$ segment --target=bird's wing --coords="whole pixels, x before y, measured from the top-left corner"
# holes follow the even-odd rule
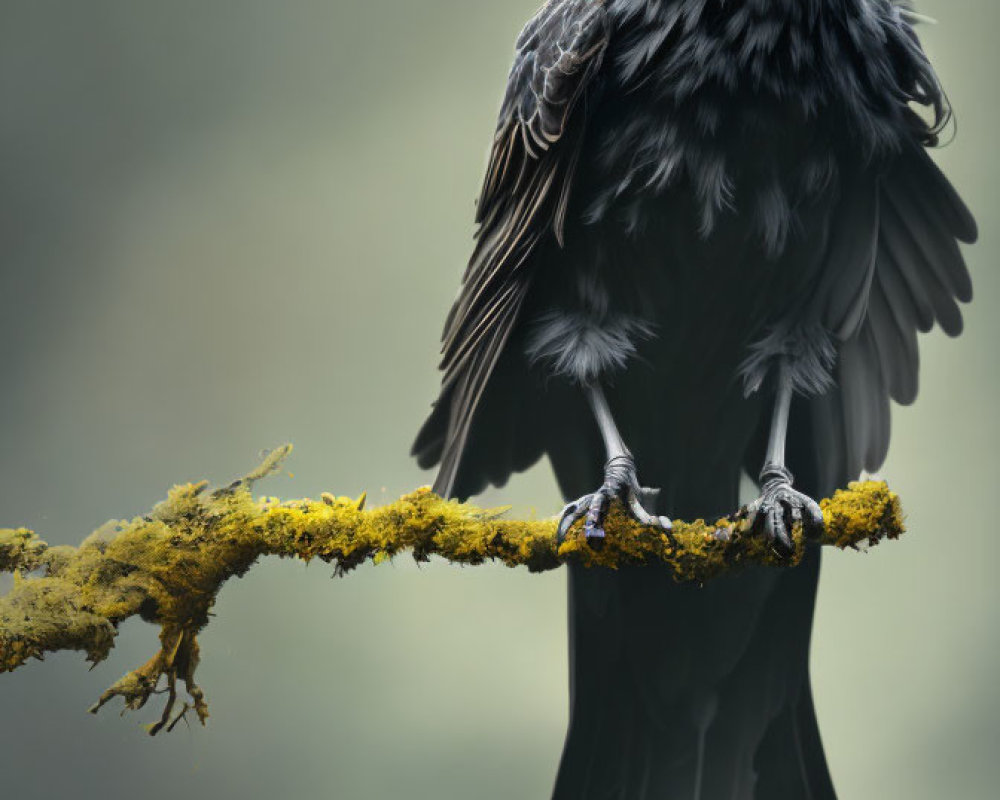
[[[957,336],[962,330],[962,317],[957,303],[972,300],[972,285],[958,242],[972,243],[977,237],[976,222],[961,198],[922,146],[915,142],[905,147],[875,184],[876,200],[862,205],[875,215],[872,257],[855,263],[862,265],[846,276],[841,296],[832,298],[825,323],[842,338],[837,375],[838,390],[812,401],[829,481],[834,485],[864,469],[875,471],[887,453],[890,423],[889,399],[908,405],[916,398],[918,379],[917,331],[929,331],[936,321],[948,336]],[[859,228],[867,242],[870,219]]]
[[[448,317],[443,336],[441,368],[444,372],[441,396],[412,448],[422,467],[432,466],[440,457],[441,467],[434,489],[441,495],[451,494],[472,421],[487,382],[510,335],[531,281],[530,257],[538,242],[552,234],[561,245],[570,189],[585,127],[583,115],[576,112],[601,64],[610,33],[604,0],[550,0],[527,25],[519,37],[477,211],[478,236],[458,297]]]

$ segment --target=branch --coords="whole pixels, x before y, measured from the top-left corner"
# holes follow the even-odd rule
[[[749,522],[745,508],[720,521],[675,522],[672,536],[636,524],[616,505],[608,515],[605,544],[598,551],[585,542],[579,523],[560,544],[556,538],[556,520],[505,520],[504,509],[483,510],[469,504],[443,500],[424,487],[386,506],[364,511],[365,496],[355,499],[323,493],[320,500],[252,497],[253,484],[278,469],[292,447],[288,445],[271,452],[253,472],[220,489],[209,491],[207,482],[178,485],[146,516],[106,523],[77,546],[48,546],[28,529],[0,529],[0,572],[14,572],[13,588],[0,599],[0,672],[10,671],[48,652],[79,649],[93,665],[105,659],[112,649],[119,622],[135,615],[160,626],[160,649],[146,664],[128,673],[105,692],[91,710],[95,712],[112,698],[122,697],[128,709],[141,709],[154,693],[168,694],[161,718],[147,729],[152,734],[171,728],[192,708],[203,724],[208,716],[207,704],[193,677],[200,657],[196,635],[207,623],[218,592],[228,578],[241,576],[263,555],[323,560],[342,576],[367,560],[379,564],[408,549],[419,562],[437,554],[455,563],[475,565],[490,560],[535,571],[551,570],[572,559],[594,568],[663,563],[679,581],[703,581],[750,563],[789,567],[801,561],[806,545],[800,525],[793,530],[794,552],[786,557],[776,552]],[[899,499],[883,482],[855,483],[821,504],[826,522],[821,544],[855,548],[898,537],[904,531]],[[173,718],[178,680],[183,681],[190,699]]]

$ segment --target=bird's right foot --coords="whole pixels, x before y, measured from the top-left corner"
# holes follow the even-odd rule
[[[760,476],[761,496],[747,506],[750,524],[757,529],[762,529],[767,538],[781,555],[791,554],[795,549],[791,536],[794,525],[801,524],[806,535],[815,537],[823,531],[824,519],[820,506],[811,498],[793,488],[793,476],[786,467],[776,464],[765,464]]]
[[[581,518],[585,518],[584,529],[587,542],[596,548],[601,547],[605,538],[604,521],[613,498],[617,497],[622,501],[630,516],[641,524],[660,528],[669,535],[672,529],[672,521],[667,517],[648,514],[641,501],[654,498],[660,490],[640,487],[634,461],[630,453],[611,457],[605,466],[604,484],[596,491],[567,504],[562,511],[558,531],[558,541],[563,541],[571,526]]]

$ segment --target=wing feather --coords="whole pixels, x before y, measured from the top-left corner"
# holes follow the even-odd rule
[[[827,426],[831,434],[820,438],[822,460],[844,467],[848,476],[857,475],[862,469],[877,470],[885,459],[891,428],[889,398],[908,405],[917,395],[919,363],[917,332],[929,330],[936,321],[947,335],[954,336],[963,330],[959,304],[972,298],[972,284],[958,242],[973,242],[977,235],[976,223],[965,204],[922,147],[914,144],[903,151],[880,180],[877,210],[877,242],[872,279],[861,285],[865,296],[850,302],[839,296],[830,309],[855,308],[863,304],[866,310],[859,327],[842,343],[839,355],[838,386],[832,397],[814,400],[813,414],[818,426]],[[869,227],[863,224],[854,232],[867,242]],[[828,317],[828,321],[850,319],[851,315],[838,313]],[[860,286],[856,275],[847,282],[852,287]],[[867,201],[861,196],[857,201],[863,209]]]
[[[863,321],[868,301],[868,295],[875,269],[879,224],[879,196],[874,182],[862,176],[852,183],[839,207],[831,229],[831,239],[824,269],[827,284],[820,294],[828,299],[823,324],[841,340],[847,339],[857,331]]]
[[[912,403],[916,397],[919,360],[915,325],[910,322],[899,323],[900,316],[891,308],[881,281],[876,281],[872,288],[868,319],[878,354],[881,371],[887,383],[889,394],[894,400],[904,405]]]
[[[442,393],[412,449],[423,467],[442,462],[434,489],[445,497],[455,491],[462,456],[470,437],[474,416],[490,379],[517,322],[535,267],[533,258],[540,242],[551,235],[561,247],[572,184],[586,125],[586,104],[581,103],[602,63],[610,33],[604,0],[550,0],[527,25],[520,35],[477,208],[477,242],[465,272],[462,288],[449,314],[442,337]]]

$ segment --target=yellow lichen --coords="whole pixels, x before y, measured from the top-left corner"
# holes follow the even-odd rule
[[[675,522],[671,536],[636,524],[616,503],[605,522],[606,538],[599,550],[585,540],[578,523],[561,543],[556,540],[556,520],[516,520],[503,517],[504,509],[487,510],[437,497],[424,487],[386,506],[365,510],[365,499],[322,494],[320,499],[279,500],[250,494],[254,483],[279,468],[290,448],[273,450],[256,470],[221,489],[210,491],[206,482],[178,485],[146,516],[106,524],[76,547],[49,547],[26,529],[0,530],[0,571],[15,572],[15,586],[0,599],[0,672],[9,671],[50,651],[77,649],[95,663],[108,656],[120,621],[135,615],[161,626],[161,650],[143,666],[129,673],[103,694],[93,711],[114,697],[123,697],[127,708],[142,708],[164,677],[168,696],[165,710],[149,733],[170,728],[192,707],[203,723],[209,712],[193,676],[199,657],[197,638],[226,579],[244,574],[261,555],[323,560],[342,575],[368,560],[379,564],[406,550],[420,561],[438,555],[459,564],[478,564],[491,560],[536,571],[552,569],[570,559],[592,567],[614,568],[628,564],[658,564],[671,570],[677,580],[703,582],[746,563],[786,566],[799,562],[806,545],[801,528],[793,530],[793,553],[782,556],[750,525],[745,510],[717,522]],[[844,547],[896,537],[903,531],[899,500],[884,483],[856,483],[822,503],[826,527],[820,542]],[[191,698],[171,722],[178,680],[183,681]],[[41,576],[20,577],[20,571],[45,571]]]
[[[852,491],[844,492],[838,491],[834,496],[821,502],[829,543],[841,548],[856,548],[863,543],[875,545],[883,538],[896,539],[905,531],[902,508],[899,498],[884,482],[867,481],[849,484]]]

